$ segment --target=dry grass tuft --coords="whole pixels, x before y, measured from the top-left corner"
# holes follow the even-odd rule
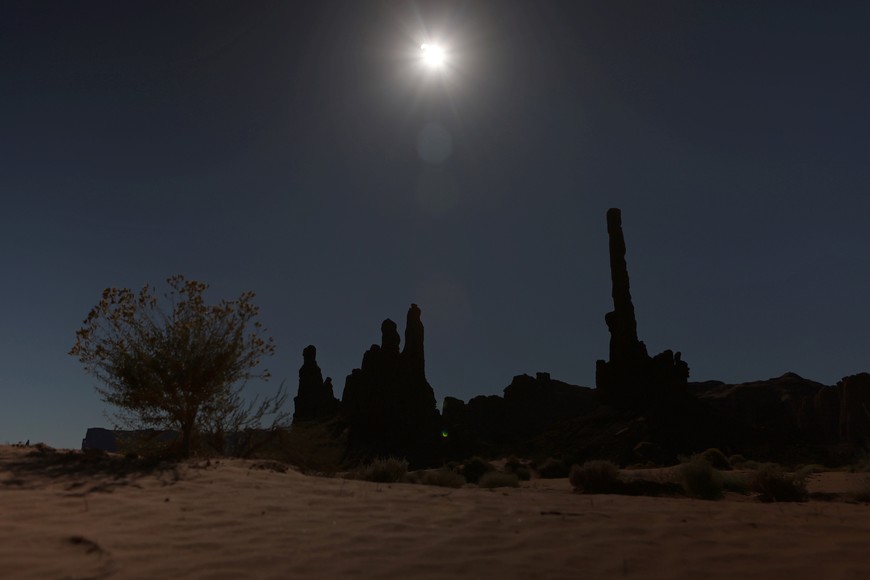
[[[519,487],[519,479],[516,474],[497,471],[492,471],[483,475],[479,480],[478,485],[483,488],[493,489],[499,487]]]
[[[579,465],[574,465],[570,470],[569,480],[575,491],[580,491],[584,493],[617,493],[619,486],[619,469],[614,463],[604,460],[592,460]]]
[[[678,471],[681,482],[687,495],[699,499],[715,500],[723,497],[723,479],[720,473],[716,470],[701,456],[697,456],[680,466]]]
[[[462,474],[468,483],[478,483],[481,477],[495,469],[489,462],[479,457],[475,456],[463,463],[462,470]]]
[[[808,500],[808,493],[806,485],[806,475],[786,473],[779,465],[767,464],[760,467],[750,478],[750,489],[760,494],[760,500],[767,502],[799,502]]]
[[[349,474],[349,478],[382,483],[396,483],[404,480],[408,472],[408,462],[404,459],[392,457],[388,458],[379,458]]]
[[[424,471],[415,483],[419,483],[425,485],[453,488],[459,488],[466,484],[466,479],[460,474],[446,467],[438,469]]]

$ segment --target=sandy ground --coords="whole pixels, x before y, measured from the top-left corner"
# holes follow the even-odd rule
[[[746,496],[730,495],[723,501],[573,494],[567,480],[534,480],[517,489],[453,489],[404,484],[379,484],[259,469],[250,461],[195,462],[141,474],[92,468],[44,457],[27,457],[32,449],[0,447],[0,578],[612,578],[870,578],[870,506],[842,501],[812,501],[800,504],[762,504]],[[858,487],[867,475],[830,473],[814,475],[811,490],[841,493]]]

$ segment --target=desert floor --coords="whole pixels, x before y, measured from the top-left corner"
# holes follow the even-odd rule
[[[520,487],[488,490],[471,487],[454,489],[405,484],[383,484],[303,475],[291,469],[285,472],[259,468],[257,461],[231,460],[189,462],[143,472],[88,463],[79,455],[33,453],[33,448],[0,447],[0,578],[622,578],[870,578],[870,506],[841,500],[767,504],[731,493],[723,501],[574,494],[567,480],[531,480]],[[848,492],[863,484],[866,474],[828,473],[813,475],[810,489],[835,494]]]

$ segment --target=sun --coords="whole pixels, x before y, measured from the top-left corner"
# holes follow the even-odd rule
[[[431,44],[425,43],[421,45],[422,59],[423,63],[428,67],[434,69],[442,68],[445,63],[446,59],[445,50],[440,46],[436,44]]]

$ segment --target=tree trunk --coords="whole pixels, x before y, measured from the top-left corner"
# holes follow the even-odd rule
[[[193,424],[192,423],[189,423],[182,425],[181,457],[188,458],[190,455],[191,438],[192,434]]]

